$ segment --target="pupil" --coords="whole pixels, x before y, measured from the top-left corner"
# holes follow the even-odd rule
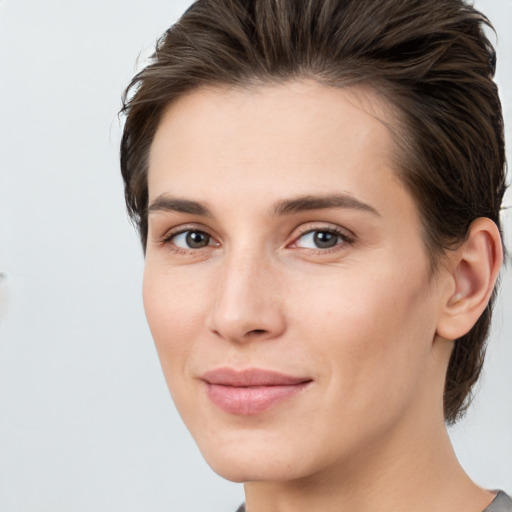
[[[320,248],[330,248],[335,246],[337,242],[337,235],[327,232],[317,232],[314,236],[314,241],[316,246]]]
[[[187,234],[186,239],[187,245],[191,248],[199,248],[207,246],[209,243],[209,236],[205,233],[192,231]]]

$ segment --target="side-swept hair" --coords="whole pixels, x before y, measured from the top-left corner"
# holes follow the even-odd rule
[[[505,187],[505,158],[502,113],[496,85],[493,81],[496,60],[494,49],[484,33],[484,26],[491,26],[486,17],[462,0],[197,0],[159,40],[150,64],[135,76],[125,92],[122,113],[127,116],[121,146],[121,165],[128,211],[139,230],[144,249],[148,231],[147,218],[148,192],[147,179],[149,150],[164,109],[187,93],[202,86],[223,85],[244,87],[261,83],[277,83],[294,79],[308,78],[333,87],[361,84],[384,96],[398,114],[398,121],[391,128],[399,150],[397,172],[416,202],[422,220],[424,245],[434,272],[443,254],[465,240],[471,223],[479,217],[489,217],[500,227],[500,209]],[[471,391],[481,371],[494,298],[494,293],[489,305],[470,332],[456,341],[449,365],[445,387],[444,406],[446,422],[454,423],[471,401]]]

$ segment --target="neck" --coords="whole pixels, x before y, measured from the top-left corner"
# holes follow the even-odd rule
[[[346,461],[296,481],[266,482],[250,482],[245,484],[247,512],[298,512],[316,510],[327,512],[357,511],[362,512],[396,512],[413,510],[417,512],[451,512],[456,509],[471,512],[482,512],[493,499],[493,494],[476,486],[464,472],[455,455],[442,417],[426,423],[422,419],[414,425],[408,424],[389,435],[385,443],[380,439],[375,444],[378,448],[370,446],[358,451],[356,461]],[[406,435],[412,431],[414,436]]]

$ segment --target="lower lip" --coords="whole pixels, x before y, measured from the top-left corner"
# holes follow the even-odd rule
[[[283,401],[292,397],[307,387],[310,382],[298,383],[300,384],[288,385],[260,386],[242,387],[227,386],[207,383],[209,398],[216,406],[228,413],[232,414],[249,416],[258,414]]]

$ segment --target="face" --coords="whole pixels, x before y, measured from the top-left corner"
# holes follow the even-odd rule
[[[441,404],[443,371],[434,350],[439,293],[429,274],[415,203],[397,178],[393,164],[394,146],[388,129],[372,114],[377,111],[384,117],[386,110],[368,91],[330,88],[309,82],[294,82],[251,89],[206,89],[194,91],[166,110],[150,151],[149,180],[149,229],[143,290],[146,313],[170,391],[178,409],[208,463],[223,476],[234,481],[263,480],[291,480],[348,465],[400,437],[402,442],[431,417],[442,418]]]

